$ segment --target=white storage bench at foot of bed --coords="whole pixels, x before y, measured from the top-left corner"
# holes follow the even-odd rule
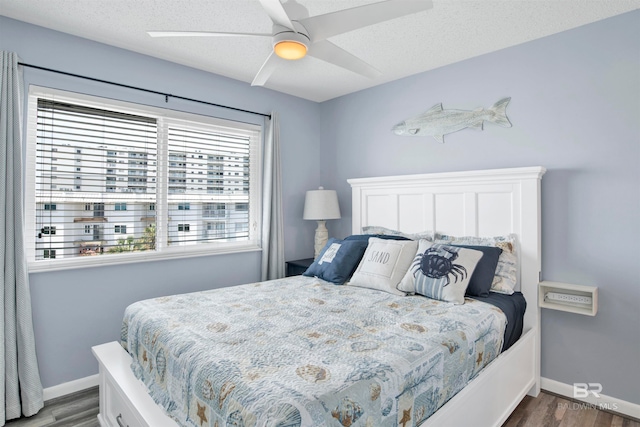
[[[153,400],[147,392],[146,387],[134,375],[130,368],[131,360],[130,356],[117,341],[92,347],[93,353],[98,361],[100,378],[100,411],[98,417],[99,422],[102,427],[178,427]]]
[[[535,359],[534,354],[536,330],[529,330],[509,349],[485,368],[461,391],[422,424],[422,427],[432,427],[477,425],[485,427],[501,426],[518,404],[536,383],[534,372]],[[134,375],[130,368],[131,360],[130,355],[116,341],[93,347],[93,352],[99,363],[100,373],[100,411],[98,419],[102,427],[179,427],[153,400],[148,394],[145,386]]]

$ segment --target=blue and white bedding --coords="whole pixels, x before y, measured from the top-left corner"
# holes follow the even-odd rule
[[[427,418],[468,383],[479,371],[496,357],[502,348],[506,319],[501,310],[489,304],[467,298],[462,306],[418,296],[398,296],[376,290],[349,286],[339,286],[311,277],[298,276],[285,279],[141,301],[127,307],[123,321],[122,344],[132,354],[132,372],[148,386],[151,397],[182,426],[277,426],[281,427],[314,426],[415,426]]]

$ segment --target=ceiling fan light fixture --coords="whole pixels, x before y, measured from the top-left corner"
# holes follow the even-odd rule
[[[296,32],[289,30],[275,33],[273,40],[273,49],[275,54],[283,59],[292,60],[297,60],[303,58],[307,53],[310,41],[308,36],[302,31],[296,33]]]
[[[274,52],[280,57],[284,59],[291,60],[297,60],[302,58],[306,55],[307,51],[307,47],[305,44],[295,41],[290,40],[287,40],[276,43],[274,47]]]

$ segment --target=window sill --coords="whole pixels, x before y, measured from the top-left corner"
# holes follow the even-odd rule
[[[254,245],[242,245],[242,246],[218,248],[213,249],[209,248],[200,250],[192,250],[186,251],[179,247],[172,250],[166,250],[160,253],[152,252],[143,252],[132,254],[125,254],[121,255],[117,254],[88,257],[51,261],[47,260],[35,261],[29,261],[28,266],[28,273],[42,273],[46,272],[107,266],[112,266],[116,265],[169,260],[209,256],[262,251],[260,246]]]

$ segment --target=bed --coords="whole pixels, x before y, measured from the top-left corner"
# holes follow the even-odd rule
[[[421,297],[405,297],[365,288],[337,286],[314,277],[299,277],[141,302],[129,309],[123,324],[123,340],[134,358],[115,342],[93,348],[99,362],[101,380],[99,421],[104,426],[177,426],[172,416],[185,425],[282,425],[424,426],[459,425],[501,425],[526,394],[537,395],[539,391],[539,309],[537,305],[537,289],[540,267],[540,181],[544,168],[525,168],[358,179],[348,180],[352,188],[352,230],[357,235],[367,226],[375,225],[410,233],[432,230],[455,236],[478,236],[517,235],[519,261],[518,284],[528,304],[522,323],[522,335],[502,353],[506,324],[504,312],[483,301],[468,299],[461,305],[443,303]],[[199,368],[184,367],[181,360],[169,360],[168,353],[192,352],[188,359],[199,359],[206,352],[197,339],[199,329],[218,342],[217,358],[203,362]],[[438,330],[436,350],[424,349],[418,336],[427,330]],[[256,351],[251,342],[278,341],[279,353]],[[194,329],[180,330],[185,316],[202,323]],[[208,380],[207,369],[227,372],[227,378]],[[169,391],[175,396],[196,393],[185,404],[176,404]],[[201,312],[220,311],[209,316],[198,315],[184,307],[201,306]],[[156,312],[151,321],[139,321],[139,312]],[[398,375],[392,364],[407,365],[410,372]],[[311,311],[321,313],[320,319],[304,322]],[[188,381],[185,371],[206,372]],[[214,311],[204,303],[207,299],[219,305]],[[172,336],[166,332],[166,325],[181,332]],[[435,314],[431,318],[417,317],[420,311]],[[244,320],[243,313],[256,313],[252,320]],[[446,311],[448,318],[442,321],[437,314]],[[327,347],[335,347],[340,351],[331,353]],[[453,359],[460,359],[456,369]]]

